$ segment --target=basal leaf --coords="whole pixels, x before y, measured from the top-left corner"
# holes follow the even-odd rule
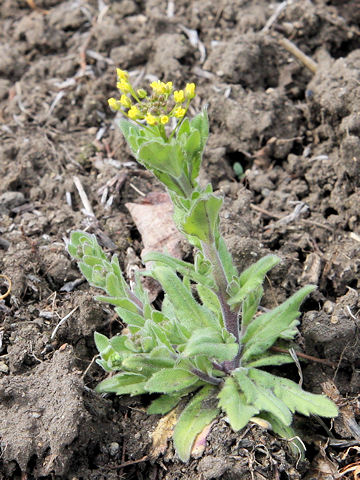
[[[174,446],[179,457],[183,462],[187,462],[189,460],[192,447],[196,437],[203,429],[206,426],[215,419],[219,412],[219,408],[213,406],[211,400],[217,390],[210,386],[205,386],[195,395],[182,412],[175,427],[173,436]]]
[[[169,395],[165,394],[152,401],[150,405],[147,409],[147,414],[165,414],[177,406],[182,396],[178,395]]]
[[[144,387],[146,383],[146,377],[140,374],[132,373],[120,373],[104,380],[96,387],[96,391],[100,393],[115,393],[119,395],[124,394],[129,394],[133,396],[145,393]]]
[[[250,378],[246,369],[241,368],[234,371],[233,375],[236,379],[241,390],[245,395],[248,404],[250,404],[261,411],[265,411],[269,412],[275,416],[286,425],[290,425],[292,419],[292,415],[288,407],[278,398],[274,395],[270,388],[265,388],[257,384]]]
[[[276,376],[264,371],[256,369],[250,369],[249,376],[257,383],[268,388],[272,388],[276,396],[283,401],[292,412],[296,411],[304,415],[316,414],[325,417],[334,417],[338,415],[338,411],[336,406],[329,398],[324,395],[310,393],[305,391],[296,383],[288,379]]]
[[[292,357],[290,355],[286,354],[264,354],[264,355],[257,358],[253,358],[250,362],[246,364],[246,367],[254,367],[273,366],[277,366],[289,363],[293,363],[294,361]]]
[[[235,341],[231,343],[225,343],[220,332],[210,328],[202,328],[194,331],[186,345],[184,352],[183,352],[185,356],[203,355],[207,355],[211,358],[214,358],[220,362],[232,360],[238,352],[239,346]]]
[[[94,338],[95,344],[100,354],[111,346],[110,341],[106,336],[100,333],[96,332],[94,334]]]
[[[196,384],[200,380],[197,376],[186,370],[181,368],[164,368],[153,375],[147,382],[145,387],[146,391],[156,393],[175,393],[180,391],[183,389]]]
[[[218,395],[219,401],[219,407],[225,412],[234,431],[237,431],[243,428],[249,422],[250,418],[259,413],[258,409],[252,405],[247,404],[246,399],[244,394],[239,392],[239,387],[233,378],[227,376],[223,387]]]

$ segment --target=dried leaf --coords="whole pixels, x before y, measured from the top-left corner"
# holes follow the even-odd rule
[[[197,458],[201,457],[205,450],[207,437],[211,430],[211,429],[215,422],[215,420],[208,425],[200,432],[196,438],[191,451],[191,456],[195,458]]]
[[[161,418],[155,430],[151,435],[152,441],[152,449],[150,453],[150,457],[156,458],[160,455],[165,453],[167,448],[167,444],[168,440],[172,437],[174,427],[178,419],[181,409],[178,406],[162,418]]]
[[[177,229],[173,221],[173,208],[169,196],[165,193],[155,192],[145,197],[143,204],[127,203],[126,205],[141,235],[144,246],[141,257],[152,251],[165,252],[177,258],[181,259],[183,254],[181,247],[181,242],[183,241],[183,237]]]

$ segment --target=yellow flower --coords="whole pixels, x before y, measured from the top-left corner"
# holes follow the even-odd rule
[[[173,87],[173,83],[171,82],[166,82],[168,83],[162,85],[164,85],[165,92],[163,93],[167,93],[170,94],[172,91]]]
[[[135,106],[132,106],[128,112],[128,114],[129,118],[134,120],[135,119],[139,118],[141,114],[140,113],[139,109]]]
[[[177,107],[174,111],[174,115],[176,118],[180,118],[184,117],[184,116],[186,112],[185,108],[179,107]]]
[[[178,91],[174,91],[174,99],[176,103],[180,103],[184,102],[185,98],[184,91],[182,90]]]
[[[130,92],[131,88],[131,86],[129,82],[125,80],[120,80],[122,81],[117,82],[117,87],[122,93],[126,93]]]
[[[195,83],[187,83],[185,89],[185,96],[187,99],[191,99],[195,97],[196,93],[195,92],[195,87],[196,89]]]
[[[117,68],[116,71],[118,79],[119,81],[123,80],[122,81],[128,82],[128,79],[129,75],[127,71],[122,70],[119,68]]]
[[[172,86],[173,86],[172,82],[169,82],[165,83],[159,80],[152,82],[150,85],[154,92],[158,95],[170,94],[172,90]]]
[[[169,117],[166,115],[162,115],[160,118],[160,122],[164,125],[168,123],[169,121]]]
[[[145,117],[146,122],[150,125],[151,125],[151,126],[156,124],[157,123],[157,119],[152,114],[148,113]]]
[[[122,93],[120,100],[120,102],[123,106],[127,108],[131,108],[132,104],[130,99],[127,95],[123,94]]]
[[[114,98],[113,97],[109,99],[108,98],[108,103],[111,109],[116,111],[120,110],[120,106],[118,101]]]
[[[153,81],[150,85],[150,86],[156,94],[160,95],[164,93],[165,93],[164,85],[165,85],[164,83],[159,80],[155,81]]]

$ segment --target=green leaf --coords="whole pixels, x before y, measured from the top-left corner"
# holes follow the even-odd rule
[[[249,371],[242,368],[233,371],[233,375],[236,379],[240,388],[245,395],[248,404],[253,406],[261,411],[265,411],[269,412],[275,416],[286,425],[290,425],[292,418],[292,414],[286,405],[278,398],[274,395],[270,388],[265,388],[253,382],[251,378],[249,378]]]
[[[152,272],[152,276],[159,281],[168,297],[168,300],[173,304],[178,321],[187,329],[191,331],[197,326],[208,326],[213,324],[213,319],[209,318],[209,314],[192,296],[191,290],[187,289],[183,283],[178,277],[174,271],[166,267],[156,267]]]
[[[254,278],[260,278],[264,279],[264,278],[268,271],[281,262],[280,256],[272,255],[267,255],[262,258],[245,270],[240,276],[240,286],[243,287],[246,283],[250,281]]]
[[[250,369],[249,376],[258,384],[273,389],[276,396],[283,401],[292,412],[296,411],[307,416],[314,414],[325,417],[336,417],[338,414],[338,410],[335,404],[327,397],[323,395],[310,393],[305,391],[296,383],[288,379],[276,376],[264,371],[256,369]]]
[[[186,135],[188,135],[190,132],[190,123],[187,117],[182,122],[178,130],[177,134],[177,138],[179,138],[185,134]]]
[[[178,395],[167,395],[165,394],[152,401],[150,405],[147,409],[147,414],[165,414],[177,406],[182,396]]]
[[[194,281],[198,283],[210,286],[214,286],[213,280],[207,276],[202,275],[195,271],[194,265],[184,261],[175,258],[169,255],[162,253],[152,252],[145,255],[142,259],[144,263],[153,262],[164,265],[178,272],[184,276],[188,276]]]
[[[316,288],[313,284],[304,287],[276,308],[255,318],[248,326],[245,334],[241,340],[244,344],[244,348],[242,358],[245,363],[252,357],[257,356],[268,350],[281,335],[293,322],[300,314],[299,309],[302,302],[306,296]]]
[[[223,326],[223,321],[221,307],[220,302],[217,296],[211,289],[206,286],[198,284],[196,287],[201,301],[204,306],[213,312],[218,320],[217,325],[222,328]]]
[[[188,215],[186,215],[182,228],[185,233],[195,237],[202,241],[209,242],[209,243],[213,241],[216,235],[219,221],[219,212],[223,203],[222,199],[212,194],[203,195],[203,196],[194,202]]]
[[[78,265],[81,272],[91,286],[93,284],[92,279],[93,268],[83,263],[79,263]],[[97,286],[96,284],[95,286]]]
[[[147,392],[144,388],[146,382],[146,378],[142,375],[134,373],[119,373],[109,378],[104,380],[96,387],[96,391],[100,393],[115,393],[119,395],[124,394],[137,395]]]
[[[257,311],[259,304],[263,295],[263,289],[261,285],[249,293],[245,298],[242,303],[242,318],[241,322],[242,328],[247,327],[252,320],[254,316]]]
[[[270,423],[272,429],[276,434],[285,439],[289,441],[289,445],[294,455],[301,458],[304,458],[305,450],[304,445],[297,436],[295,431],[289,426],[284,425],[278,418],[274,416],[267,412],[262,412],[259,416],[265,420]]]
[[[233,378],[227,376],[223,387],[218,395],[219,401],[219,405],[228,417],[230,424],[234,431],[237,431],[245,427],[251,418],[255,415],[259,413],[259,410],[252,405],[248,405],[244,394],[239,392],[239,387]]]
[[[147,382],[145,386],[146,391],[154,393],[172,393],[181,391],[183,389],[193,385],[199,382],[199,378],[195,375],[184,369],[180,368],[165,368],[152,375],[152,376]]]
[[[277,366],[289,363],[293,363],[294,361],[292,357],[290,355],[286,354],[269,354],[267,355],[261,356],[257,358],[252,358],[254,359],[250,362],[246,364],[246,367],[254,367],[273,366]]]
[[[201,140],[201,150],[203,150],[205,146],[209,133],[209,123],[208,119],[207,110],[205,107],[202,112],[194,117],[191,121],[190,124],[190,128],[192,129],[194,128],[199,131]]]
[[[238,274],[236,267],[234,265],[232,257],[224,240],[220,235],[217,241],[217,247],[219,256],[228,282],[231,282],[232,278],[237,276]]]
[[[183,171],[184,159],[179,145],[175,144],[165,143],[159,141],[153,140],[142,145],[139,150],[138,154],[138,158],[150,171],[154,168],[159,171],[173,176],[177,178],[180,177]]]
[[[110,342],[111,346],[114,350],[117,353],[122,354],[127,353],[131,353],[131,350],[128,349],[125,342],[129,338],[125,335],[121,334],[120,335],[116,335],[112,337],[111,336]]]
[[[118,307],[116,307],[115,310],[116,312],[123,321],[129,326],[139,327],[143,327],[145,322],[145,321],[144,317],[137,313],[135,313],[131,311],[126,308]]]
[[[95,297],[95,300],[103,302],[108,303],[115,306],[121,307],[121,308],[133,313],[137,313],[139,312],[139,308],[132,301],[127,298],[122,297],[115,297],[100,295],[99,295]]]
[[[144,375],[148,378],[152,375],[157,371],[164,368],[173,368],[175,361],[165,355],[159,356],[150,355],[155,351],[153,349],[151,353],[145,353],[133,354],[129,355],[123,360],[122,365],[123,369],[127,370]]]
[[[200,133],[199,131],[194,129],[195,130],[192,130],[190,134],[186,140],[186,142],[184,145],[184,149],[187,154],[193,155],[201,151],[201,138]]]
[[[110,340],[104,335],[100,333],[96,332],[94,334],[94,339],[96,347],[98,350],[100,354],[111,346]]]
[[[258,261],[247,269],[241,274],[239,278],[239,282],[240,288],[237,293],[228,300],[229,305],[238,304],[244,300],[249,293],[256,289],[263,284],[265,276],[269,270],[270,270],[282,260],[274,255],[267,255]]]
[[[186,345],[184,352],[183,352],[185,356],[201,355],[207,355],[211,358],[214,358],[221,362],[224,361],[230,361],[235,357],[239,349],[239,345],[236,343],[234,337],[232,343],[225,343],[222,337],[221,333],[211,328],[204,328],[200,329],[195,329]]]
[[[211,406],[211,398],[215,396],[216,389],[210,386],[205,386],[195,395],[182,412],[175,427],[173,436],[174,446],[179,457],[183,462],[187,462],[190,457],[192,446],[198,434],[210,423],[215,419],[219,412],[219,408]]]

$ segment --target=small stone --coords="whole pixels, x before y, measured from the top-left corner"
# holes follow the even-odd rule
[[[5,363],[1,361],[0,364],[0,372],[3,373],[7,373],[9,372],[9,368]]]
[[[109,448],[108,448],[110,456],[114,457],[118,454],[120,447],[119,443],[115,442],[112,442],[109,446]]]
[[[25,203],[25,198],[22,192],[12,191],[8,191],[0,195],[0,212],[5,212],[22,204]]]

